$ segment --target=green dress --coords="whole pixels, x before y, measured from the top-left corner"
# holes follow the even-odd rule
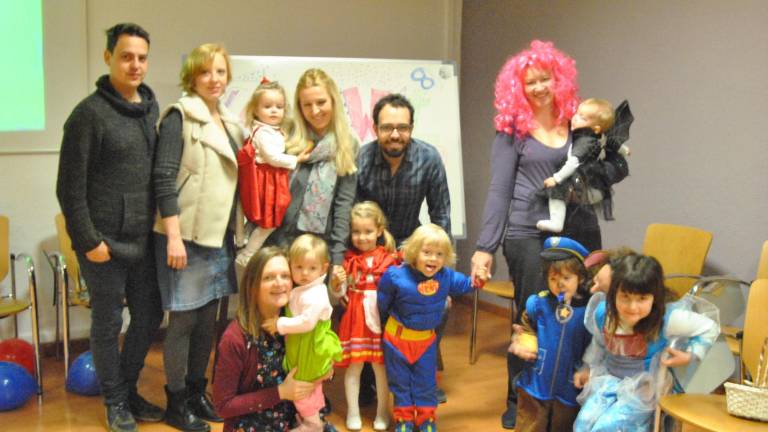
[[[286,335],[286,354],[284,358],[283,365],[286,371],[290,371],[295,367],[299,367],[294,377],[298,380],[311,382],[320,378],[329,372],[336,361],[340,361],[342,350],[339,338],[331,328],[331,320],[319,320],[313,330],[305,333]],[[293,316],[288,305],[285,309],[287,318]]]

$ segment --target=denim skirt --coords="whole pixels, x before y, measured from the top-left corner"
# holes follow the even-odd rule
[[[234,260],[234,246],[231,241],[226,241],[232,237],[227,236],[221,248],[204,247],[184,240],[187,256],[187,267],[180,270],[170,268],[167,264],[167,236],[155,233],[155,246],[158,282],[162,299],[163,309],[167,311],[184,311],[196,309],[212,301],[237,292],[237,287]]]

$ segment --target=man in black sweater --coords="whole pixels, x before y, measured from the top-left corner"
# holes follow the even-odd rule
[[[154,126],[160,113],[152,89],[142,83],[147,69],[149,34],[137,24],[123,23],[107,29],[107,47],[103,56],[110,73],[100,77],[96,83],[97,89],[77,105],[65,123],[58,172],[57,195],[83,276],[91,296],[92,318],[90,345],[106,408],[108,426],[111,431],[138,431],[136,420],[161,421],[164,411],[137,394],[137,381],[152,339],[162,319],[162,310],[150,240],[154,211],[151,177],[156,135]],[[123,304],[128,306],[131,317],[121,353],[118,340],[122,324]]]

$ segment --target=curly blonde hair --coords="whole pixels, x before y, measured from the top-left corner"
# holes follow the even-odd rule
[[[430,223],[418,227],[408,239],[403,244],[403,248],[404,261],[411,266],[415,267],[420,252],[424,244],[431,244],[435,245],[443,250],[445,258],[445,266],[452,267],[456,261],[456,255],[451,242],[450,238],[443,228],[435,224]]]

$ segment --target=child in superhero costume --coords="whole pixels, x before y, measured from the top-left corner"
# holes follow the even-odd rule
[[[435,329],[439,325],[447,297],[465,294],[482,285],[487,278],[487,273],[478,274],[477,281],[448,267],[456,261],[450,239],[442,228],[434,224],[426,224],[416,229],[403,245],[404,265],[390,267],[381,278],[378,288],[378,307],[381,320],[384,325],[383,345],[385,365],[389,387],[394,397],[395,432],[412,432],[417,425],[420,432],[437,432],[435,414],[437,405],[436,388],[436,338]]]
[[[607,220],[612,220],[610,181],[606,179],[599,163],[602,150],[606,154],[614,152],[628,157],[630,148],[623,144],[629,138],[629,127],[634,119],[626,100],[614,111],[610,102],[602,99],[591,98],[581,102],[571,122],[572,143],[566,160],[558,171],[544,181],[543,193],[548,199],[550,219],[538,221],[536,225],[540,231],[562,232],[566,214],[566,201],[589,205],[603,201],[604,214]],[[600,143],[604,132],[606,137],[605,147]]]
[[[566,237],[551,237],[546,239],[541,253],[544,275],[548,288],[530,296],[526,302],[526,307],[521,319],[522,325],[516,325],[509,352],[528,362],[516,382],[518,398],[516,432],[542,432],[571,430],[579,408],[576,398],[579,391],[573,384],[573,375],[581,364],[581,358],[589,343],[590,336],[584,325],[584,315],[589,296],[589,278],[583,261],[589,252],[578,242]]]

